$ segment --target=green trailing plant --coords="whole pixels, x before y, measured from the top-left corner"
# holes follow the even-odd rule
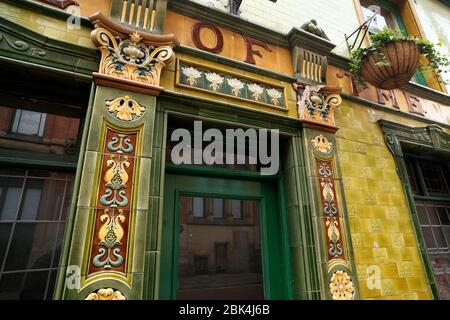
[[[351,54],[349,65],[349,71],[353,73],[358,83],[359,83],[366,87],[367,85],[360,75],[360,69],[362,63],[366,57],[375,52],[378,56],[378,60],[377,64],[381,66],[388,66],[389,62],[384,55],[381,49],[387,44],[391,42],[396,42],[406,40],[413,40],[418,46],[420,55],[426,57],[428,62],[426,65],[420,64],[419,67],[419,71],[434,70],[438,73],[447,72],[450,62],[448,58],[437,50],[436,46],[442,46],[440,40],[436,45],[427,40],[423,40],[416,37],[409,36],[405,36],[398,30],[392,30],[388,28],[384,28],[384,29],[369,36],[371,45],[369,47],[356,49]]]

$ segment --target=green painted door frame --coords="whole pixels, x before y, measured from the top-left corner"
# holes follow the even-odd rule
[[[276,177],[270,181],[259,181],[255,179],[243,179],[224,175],[222,170],[218,170],[213,176],[210,169],[207,176],[190,175],[190,170],[186,169],[183,175],[178,168],[177,174],[171,173],[170,166],[166,172],[162,232],[160,280],[159,299],[176,299],[178,272],[178,244],[179,208],[178,204],[180,196],[192,196],[215,197],[256,200],[260,200],[260,212],[261,242],[264,288],[265,299],[292,299],[293,295],[289,248],[287,233],[287,222],[286,215],[278,181],[281,177]]]

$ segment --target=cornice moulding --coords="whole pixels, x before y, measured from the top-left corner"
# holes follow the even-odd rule
[[[137,31],[142,39],[141,42],[149,46],[168,46],[173,49],[173,48],[177,47],[180,43],[176,36],[173,34],[163,35],[153,34],[141,31],[131,28],[119,23],[114,22],[113,20],[106,17],[100,12],[96,12],[96,13],[90,16],[89,19],[91,21],[95,28],[104,28],[109,31],[113,34],[122,37],[128,37]]]
[[[35,1],[25,0],[4,0],[4,1],[13,5],[39,13],[54,18],[66,21],[72,15],[64,11],[64,10],[51,7]],[[81,25],[87,27],[92,28],[91,22],[85,17],[80,17],[80,21]]]

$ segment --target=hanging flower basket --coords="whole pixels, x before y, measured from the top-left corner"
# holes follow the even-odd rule
[[[418,69],[420,56],[418,46],[413,40],[401,40],[403,41],[391,42],[380,48],[364,58],[361,64],[360,71],[361,78],[378,88],[389,90],[401,87],[408,83]]]
[[[417,70],[429,69],[435,70],[439,73],[443,71],[448,72],[443,69],[449,65],[447,57],[439,53],[436,49],[434,45],[427,40],[422,40],[415,38],[406,37],[395,31],[386,28],[381,31],[370,35],[371,46],[354,50],[351,55],[351,60],[349,64],[350,70],[355,76],[359,83],[366,85],[366,81],[378,88],[389,90],[400,88],[409,82]],[[428,61],[427,66],[420,65],[420,56],[426,57]]]

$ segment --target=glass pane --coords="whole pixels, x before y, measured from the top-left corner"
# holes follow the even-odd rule
[[[224,201],[223,199],[219,199],[215,198],[217,199],[213,199],[213,214],[214,218],[223,218],[224,216]]]
[[[419,193],[418,191],[417,184],[415,176],[415,170],[413,164],[413,162],[407,158],[404,158],[405,165],[407,170],[408,177],[411,189],[414,195]]]
[[[12,242],[7,259],[5,270],[9,271],[16,270],[46,268],[50,267],[51,260],[57,232],[57,223],[18,223],[15,228]]]
[[[71,179],[66,182],[66,191],[61,214],[61,220],[65,221],[69,212],[71,202],[72,198],[73,188],[73,176],[72,174],[69,178]]]
[[[41,197],[42,190],[37,188],[26,188],[26,189],[23,196],[23,202],[20,217],[20,219],[25,220],[35,220],[37,215]]]
[[[0,197],[0,220],[15,220],[17,212],[21,194],[23,182],[23,179],[19,178],[12,178],[0,177],[0,183],[2,190]]]
[[[214,125],[203,123],[202,132],[196,132],[194,129],[194,122],[189,120],[174,118],[170,118],[166,144],[166,162],[171,164],[183,162],[183,164],[200,165],[209,165],[225,169],[243,170],[253,172],[259,171],[263,165],[262,165],[258,156],[263,143],[268,145],[270,151],[270,144],[271,138],[269,134],[266,143],[259,139],[253,139],[259,135],[252,130],[236,131],[236,128]],[[177,139],[172,140],[172,134],[179,129],[183,129],[187,130],[192,140],[188,147],[182,148]],[[208,132],[212,134],[201,141],[201,145],[193,142],[195,136],[203,136],[208,129],[215,129],[214,133]],[[194,163],[194,148],[201,147],[203,156]],[[232,133],[226,131],[232,129]]]
[[[231,202],[232,210],[232,214],[235,219],[241,219],[242,217],[242,201],[240,200],[232,200]]]
[[[433,225],[440,225],[440,222],[438,216],[437,211],[435,207],[427,207],[428,217],[429,215],[430,223]]]
[[[424,179],[425,185],[428,192],[433,193],[448,193],[448,190],[445,184],[444,180],[443,167],[440,163],[436,163],[421,161],[420,164],[421,172]]]
[[[0,268],[3,264],[3,261],[5,256],[7,245],[9,240],[12,223],[0,223]]]
[[[444,234],[444,236],[446,240],[447,246],[450,244],[450,226],[444,226],[443,225],[442,230]],[[449,267],[450,269],[450,264]]]
[[[430,224],[429,219],[427,213],[426,207],[422,206],[417,206],[417,211],[418,215],[421,225],[428,225]]]
[[[450,221],[449,216],[445,207],[438,207],[437,210],[439,215],[440,221],[442,225],[450,225]]]
[[[52,271],[51,270],[50,280],[48,286],[46,297],[46,300],[53,300],[53,296],[55,284],[56,280],[57,272],[56,270]]]
[[[204,200],[203,198],[195,197],[193,198],[192,199],[192,213],[194,217],[204,217]]]
[[[433,227],[433,231],[435,238],[436,239],[438,248],[447,248],[447,244],[445,239],[444,234],[441,227]]]
[[[66,223],[59,223],[59,227],[56,244],[55,248],[55,252],[54,259],[52,265],[53,268],[58,268],[59,266],[59,262],[61,251],[62,246],[64,239]]]
[[[48,270],[41,272],[16,273],[8,274],[3,274],[0,283],[0,300],[6,299],[15,300],[42,300],[44,297],[45,290],[49,274]]]
[[[15,115],[14,123],[13,128],[13,132],[22,134],[31,135],[38,135],[40,131],[40,126],[42,117],[42,113],[33,111],[23,110],[18,109]]]
[[[431,227],[422,227],[422,230],[427,248],[436,248],[436,244],[431,230]]]
[[[59,220],[62,202],[63,202],[66,183],[66,180],[34,179],[28,179],[23,199],[23,202],[20,215],[20,220]]]
[[[180,205],[180,221],[181,225],[179,237],[179,266],[177,299],[264,299],[261,260],[261,247],[259,221],[259,203],[253,200],[254,204],[248,218],[238,225],[231,220],[213,220],[206,224],[202,221],[189,219],[189,212],[186,206]],[[241,200],[231,200],[231,202],[241,203]],[[180,199],[182,204],[184,199]]]

